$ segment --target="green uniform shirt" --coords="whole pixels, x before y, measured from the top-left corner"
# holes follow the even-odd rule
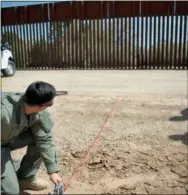
[[[25,114],[24,109],[23,94],[19,93],[2,93],[1,104],[1,145],[7,145],[12,143],[21,132],[26,131],[30,129],[36,141],[36,145],[41,154],[41,156],[47,169],[48,174],[60,171],[59,163],[58,165],[56,155],[53,144],[51,131],[53,126],[53,123],[48,112],[44,111],[38,112],[40,113],[31,114],[28,119]]]

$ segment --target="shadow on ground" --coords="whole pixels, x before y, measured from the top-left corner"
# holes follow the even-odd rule
[[[185,109],[180,112],[182,116],[174,116],[169,118],[169,121],[183,121],[188,120],[188,108]]]
[[[169,136],[169,138],[175,141],[181,141],[183,144],[188,145],[188,132],[186,132],[186,133],[182,135],[180,134],[173,135]]]
[[[186,134],[178,134],[169,136],[170,139],[176,141],[181,141],[183,144],[188,145],[188,132],[184,133]],[[174,116],[169,118],[169,121],[184,121],[188,120],[188,108],[185,109],[180,112],[181,114],[181,116]]]

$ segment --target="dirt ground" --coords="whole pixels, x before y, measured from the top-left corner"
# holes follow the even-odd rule
[[[187,182],[188,178],[187,147],[188,143],[187,122],[188,117],[187,94],[187,71],[18,71],[14,77],[10,78],[2,78],[2,91],[24,91],[28,84],[36,80],[42,80],[50,82],[55,85],[58,90],[66,90],[70,93],[65,96],[59,96],[56,98],[55,105],[49,109],[55,124],[53,129],[54,135],[54,141],[61,167],[61,174],[65,184],[68,180],[68,187],[66,194],[174,194],[187,194],[188,190]],[[83,162],[83,157],[104,123],[113,106],[117,96],[119,96],[119,100],[112,114],[112,117],[108,120],[104,130],[102,131],[95,144],[89,151],[87,158]],[[46,174],[44,164],[37,175],[48,180],[50,185],[48,190],[39,192],[42,194],[52,191],[53,186]],[[17,158],[23,156],[25,149],[13,152],[13,156]],[[38,192],[26,191],[30,194],[38,194]],[[81,163],[82,167],[77,169]],[[75,175],[69,179],[74,172]]]

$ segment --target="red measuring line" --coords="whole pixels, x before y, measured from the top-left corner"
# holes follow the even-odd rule
[[[79,172],[84,165],[85,163],[86,158],[89,152],[93,147],[99,137],[101,132],[105,129],[105,126],[107,122],[112,116],[112,114],[118,102],[119,98],[119,96],[117,96],[112,108],[106,119],[100,129],[98,133],[95,137],[91,144],[89,146],[87,151],[86,149],[86,151],[81,161],[81,162],[72,174],[68,179],[66,183],[64,185],[65,189],[64,187],[64,193],[67,190],[68,186],[68,185],[73,177]]]

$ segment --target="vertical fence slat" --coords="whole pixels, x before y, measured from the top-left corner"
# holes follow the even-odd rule
[[[21,39],[22,41],[22,30],[21,25],[16,26],[18,27],[18,31],[19,41],[18,40],[19,46],[19,52],[22,53],[22,57],[20,58],[20,66],[22,70],[24,68],[23,63],[24,58],[23,57],[24,56],[22,50],[23,52],[23,47],[22,43]]]
[[[74,18],[72,16],[71,19],[71,43],[70,43],[72,48],[71,49],[72,63],[71,61],[73,69],[75,69],[75,49],[74,36],[75,32],[74,34],[74,24],[75,26],[74,22]]]
[[[35,23],[32,24],[33,36],[32,38],[33,42],[32,47],[32,51],[36,50],[35,49],[36,43],[35,38],[36,40],[35,27]],[[34,59],[35,57],[34,66],[36,70],[37,67],[38,57],[39,56],[35,54]]]
[[[186,60],[185,64],[185,68],[188,69],[188,41],[186,41]],[[188,39],[188,36],[187,39],[186,40]],[[188,29],[187,30],[188,32]]]
[[[93,51],[92,36],[92,32],[93,20],[89,20],[89,30],[88,28],[89,32],[88,30],[89,41],[88,39],[89,45],[89,54],[88,59],[89,57],[89,63],[90,69],[93,69],[93,60],[94,62],[93,57]]]
[[[170,20],[171,19],[170,35],[170,57],[171,55],[170,60],[170,64],[169,68],[172,69],[173,66],[176,70],[176,67],[174,67],[173,58],[173,56],[172,58],[174,51],[173,53],[174,49],[173,39],[174,37],[174,16],[171,16]]]
[[[11,41],[13,42],[9,43],[10,44],[12,48],[13,55],[14,61],[15,59],[16,68],[18,68],[17,64],[18,66],[18,57],[17,59],[18,54],[17,45],[16,37],[15,34],[16,36],[15,32],[16,34],[15,29],[15,25],[11,25],[11,30],[10,28],[11,32],[13,32],[11,37],[12,37]],[[5,35],[5,27],[2,27],[3,33]],[[4,37],[5,36],[2,37],[3,39]]]
[[[96,54],[97,56],[96,50],[97,50],[96,35],[96,30],[95,32],[96,26],[96,21],[94,18],[91,32],[91,35],[90,35],[92,38],[92,44],[91,42],[93,50],[92,52],[93,56],[93,60],[92,62],[93,66],[92,64],[93,69],[96,69],[97,63],[97,58]],[[92,33],[93,31],[93,35]]]
[[[39,64],[41,69],[43,69],[44,65],[44,56],[43,58],[44,54],[44,44],[42,40],[42,34],[41,23],[42,22],[38,23],[37,28],[38,26],[37,32],[38,30],[38,40],[39,48],[41,52],[40,59],[40,64]],[[43,6],[41,4],[41,10],[43,10]],[[42,17],[41,18],[42,20]]]
[[[44,44],[43,49],[44,54],[43,65],[43,69],[47,69],[50,65],[50,57],[48,53],[49,51],[49,46],[48,31],[49,31],[48,28],[48,22],[44,22],[42,23],[42,27],[43,29],[41,33],[43,34],[42,38],[43,36],[43,41],[42,41],[43,43],[41,44]]]
[[[103,69],[105,63],[104,62],[104,38],[103,27],[103,23],[104,19],[102,19],[101,22],[100,30],[101,44],[101,60],[100,69]]]
[[[149,18],[148,15],[146,15],[145,20],[145,47],[144,58],[145,60],[144,61],[147,68],[149,66],[148,61],[148,37],[149,39],[148,34],[148,22]]]
[[[38,47],[38,43],[37,39],[38,39],[36,27],[37,25],[35,22],[33,25],[33,38],[34,42],[33,46],[33,50],[36,50]],[[35,56],[35,60],[36,58],[35,64],[35,68],[38,69],[39,67],[39,57],[36,53]]]
[[[111,60],[112,66],[111,66],[114,70],[115,68],[115,52],[114,47],[115,49],[114,45],[115,39],[114,40],[115,32],[114,34],[115,26],[115,21],[114,23],[115,18],[116,17],[111,17],[112,14],[114,16],[115,14],[115,3],[114,1],[112,2],[108,2],[108,7],[109,11],[108,15],[110,22],[111,27],[110,31],[111,31],[110,37],[111,47],[110,45],[111,49]]]
[[[11,48],[14,52],[14,49],[12,45],[14,41],[13,38],[12,31],[13,33],[12,28],[13,30],[12,25],[10,25],[9,28],[9,32],[11,32],[10,36],[10,40],[9,44],[11,45]],[[2,31],[1,33],[3,34]],[[14,57],[14,56],[13,55],[13,57]]]
[[[174,65],[177,69],[179,65],[177,63],[177,57],[179,57],[177,53],[178,41],[178,35],[179,37],[178,32],[178,22],[179,20],[177,16],[175,18],[175,38],[174,51],[173,56],[172,56],[174,61]]]
[[[135,26],[135,17],[133,17],[133,40],[132,51],[133,65],[133,69],[136,69],[136,67],[135,64],[136,66],[135,61],[135,29],[136,31]]]
[[[13,29],[12,27],[14,34],[13,38],[14,48],[11,48],[15,51],[13,51],[15,54],[14,59],[15,57],[16,66],[18,70],[19,67],[19,58],[17,58],[17,57],[19,53],[18,49],[16,48],[18,48],[17,44],[17,40],[16,35],[17,37],[16,29],[16,25],[13,25]],[[6,33],[6,30],[5,31]]]
[[[185,69],[187,67],[186,56],[187,51],[186,50],[186,41],[187,37],[186,39],[187,33],[187,16],[184,16],[184,25],[183,38],[184,36],[183,41],[184,39],[183,44],[183,65]]]
[[[116,52],[115,41],[116,41],[115,38],[115,23],[116,17],[113,17],[111,21],[112,21],[112,39],[113,37],[112,42],[112,50],[113,64],[113,69],[116,69],[116,55],[115,50]],[[116,12],[115,5],[116,7],[115,2],[116,1],[112,2],[112,10],[111,11],[114,16],[115,16],[115,10]]]
[[[128,22],[129,26],[129,32],[128,36],[129,34],[128,39],[129,43],[128,48],[128,69],[131,69],[131,64],[132,66],[131,61],[131,46],[132,48],[131,41],[131,17],[129,17],[128,20],[129,24]]]
[[[152,48],[152,31],[153,27],[152,22],[152,18],[150,15],[149,22],[149,66],[153,65]]]
[[[85,41],[83,35],[83,22],[84,21],[80,20],[80,26],[81,34],[81,38],[80,42],[81,46],[82,49],[80,50],[81,56],[81,69],[84,69],[85,68],[84,63],[84,59],[85,51],[84,47]]]
[[[46,63],[45,54],[45,45],[44,36],[43,29],[44,31],[43,27],[43,23],[41,23],[39,24],[40,34],[40,45],[42,53],[41,60],[41,64],[42,62],[41,67],[44,68]]]
[[[164,53],[165,49],[164,51],[165,43],[164,45],[165,39],[165,16],[162,16],[162,42],[161,57],[161,64],[160,62],[161,67],[165,66],[165,60],[164,62],[165,58],[165,51]]]
[[[47,45],[47,46],[46,50],[49,55],[48,54],[48,59],[45,69],[48,69],[50,67],[51,63],[51,57],[49,53],[50,51],[50,47],[49,32],[49,22],[46,22],[45,25],[45,37]]]
[[[55,17],[54,20],[52,18],[56,11],[54,4],[53,2],[50,7],[50,29],[51,35],[50,33],[51,43],[51,51],[52,51],[54,52],[51,52],[52,60],[52,65],[51,65],[52,67],[50,68],[54,69],[57,67],[57,63],[56,65],[58,53],[57,48],[57,41],[56,43],[57,34],[56,36],[58,29],[57,31],[58,25],[57,20]]]
[[[185,52],[186,56],[185,57],[186,59],[185,64],[185,68],[188,68],[188,33],[186,33],[185,41],[186,43],[186,47]],[[185,19],[186,25],[186,32],[188,32],[188,17],[186,14],[186,21]],[[187,7],[188,7],[188,6],[187,5]]]
[[[39,41],[38,28],[38,23],[35,23],[35,38],[36,36],[35,43],[35,47],[38,51],[39,45]],[[37,64],[36,62],[37,66],[37,69],[40,69],[40,60],[41,56],[37,55],[36,54],[37,58]]]
[[[170,20],[169,19],[169,15],[167,15],[166,20],[166,27],[167,25],[166,32],[166,52],[165,61],[165,65],[164,64],[163,68],[166,66],[169,66],[170,62],[169,64],[169,52],[168,54],[169,50],[169,36],[170,38],[169,33],[169,24]]]
[[[28,55],[28,61],[27,68],[30,68],[31,64],[31,57],[30,54],[31,56],[30,51],[31,46],[30,42],[31,44],[30,37],[30,32],[31,34],[30,29],[30,24],[28,23],[26,23],[26,35],[27,43],[27,47],[28,53],[27,51]],[[28,13],[27,9],[28,10],[27,6],[26,5],[25,10],[27,21],[29,17]]]
[[[81,34],[81,40],[80,44],[82,45],[82,50],[80,51],[81,53],[82,58],[81,59],[81,69],[85,69],[85,51],[86,53],[85,49],[85,45],[84,32],[83,34],[84,29],[83,20],[80,20],[80,24]]]
[[[43,52],[43,50],[41,42],[40,28],[40,24],[38,22],[36,25],[37,35],[38,39],[37,37],[37,50],[38,48],[41,52],[42,54]],[[43,65],[42,60],[43,60],[41,55],[39,55],[39,62],[38,65],[40,69]]]
[[[91,69],[92,69],[92,45],[91,32],[90,34],[92,27],[92,20],[90,20],[92,19],[88,20],[88,25],[87,29],[88,37],[88,53],[87,60],[88,68]]]
[[[43,30],[43,34],[44,42],[45,46],[44,47],[45,54],[44,69],[47,69],[49,62],[49,55],[47,55],[48,51],[48,45],[47,30],[47,22],[43,22],[43,26],[42,24]]]
[[[156,29],[156,16],[153,17],[154,22],[153,33],[153,66],[151,66],[151,69],[156,68],[156,63],[157,65],[156,58],[156,52],[157,48],[155,47],[157,47],[156,40],[157,36]]]
[[[11,42],[8,43],[10,44],[13,55],[14,61],[16,58],[16,54],[15,45],[14,34],[13,36],[14,30],[13,25],[10,25],[10,29],[9,29],[11,33],[10,40]],[[3,31],[4,28],[2,26],[2,31]],[[3,32],[1,32],[3,36],[4,32]],[[3,37],[2,38],[2,43],[3,41]]]
[[[5,37],[4,43],[9,42],[9,35],[8,30],[8,26],[5,26],[4,30],[5,29],[4,35],[5,34],[4,38]]]
[[[84,59],[85,69],[89,69],[90,68],[89,65],[89,59],[88,58],[90,53],[89,52],[89,43],[88,28],[88,23],[87,22],[91,23],[89,22],[91,21],[87,21],[87,20],[83,22],[85,23],[84,30],[84,34],[83,32],[85,44],[84,45],[85,54]]]
[[[68,62],[67,55],[67,26],[65,24],[66,21],[64,19],[63,24],[63,29],[64,29],[63,33],[64,31],[63,36],[63,51],[64,55],[63,53],[64,57],[64,62],[63,69],[66,69],[68,64],[66,63],[68,63],[67,60]]]
[[[60,57],[59,64],[59,69],[62,69],[63,67],[63,51],[62,42],[64,34],[63,33],[63,25],[62,21],[59,21],[60,26],[61,30],[60,33],[61,31],[60,35],[58,43],[59,41],[59,48],[58,52],[60,52],[59,59]]]
[[[53,33],[51,27],[52,29],[52,23],[51,19],[48,23],[48,34],[47,34],[49,41],[49,53],[50,59],[48,69],[54,68],[53,67],[53,60],[54,56],[53,58],[53,52],[50,52],[53,50],[52,47],[53,46],[52,41],[53,37]]]
[[[74,25],[75,27],[75,21],[73,17],[71,21],[72,21],[72,30],[71,28],[72,34],[71,33],[72,37],[71,41],[72,49],[72,56],[73,60],[72,61],[74,70],[76,66],[76,52],[75,37],[76,33],[75,29]]]
[[[8,26],[5,26],[5,30],[6,40],[4,41],[9,42],[10,42],[10,37],[9,39],[10,36],[8,28]]]
[[[19,26],[17,24],[15,27],[16,37],[17,35],[16,39],[16,43],[17,47],[16,48],[17,52],[17,56],[19,56],[17,62],[18,62],[17,67],[19,68],[23,67],[21,65],[21,61],[19,53],[20,53],[20,44],[18,43],[20,43],[18,39],[19,35],[18,30]]]
[[[121,69],[124,69],[124,52],[123,41],[124,43],[123,38],[123,30],[124,22],[123,24],[123,19],[121,16],[120,23],[121,27],[120,36],[121,34],[120,43],[120,63]]]
[[[2,40],[1,40],[4,45],[5,39],[4,40],[5,35],[5,26],[2,26],[1,31]]]
[[[141,58],[140,53],[140,17],[137,17],[137,39],[136,37],[137,41],[137,65],[138,69],[141,69],[141,65],[142,67],[140,56]]]
[[[96,58],[95,54],[95,50],[96,44],[94,40],[95,38],[95,30],[94,32],[95,28],[95,20],[93,19],[92,21],[91,19],[90,28],[89,34],[90,38],[90,50],[91,54],[90,59],[91,57],[90,62],[91,69],[95,69]]]
[[[116,18],[115,29],[115,49],[116,53],[115,51],[116,55],[116,68],[119,69],[120,68],[119,63],[119,34],[120,36],[119,31],[120,33],[119,28],[119,16],[118,14]]]
[[[47,29],[48,25],[49,16],[48,11],[48,4],[45,4],[43,8],[43,22],[42,20],[43,24],[43,33],[45,48],[45,62],[44,69],[47,69],[49,65],[49,52],[48,54],[49,50],[49,41],[47,33],[48,33],[48,27]],[[45,18],[46,16],[46,20]]]
[[[71,48],[70,41],[70,25],[72,24],[68,23],[67,30],[67,42],[65,43],[67,43],[66,47],[68,52],[67,52],[66,56],[67,54],[67,65],[69,65],[65,68],[70,69],[68,68],[72,69],[71,60],[71,50],[70,46]]]
[[[55,69],[59,69],[60,54],[59,49],[59,42],[60,32],[59,27],[60,29],[59,23],[60,25],[59,21],[56,21],[54,22],[55,26],[53,31],[54,35],[53,45],[55,52],[54,68]]]
[[[103,68],[103,69],[107,68],[105,69],[109,69],[108,58],[109,54],[108,56],[109,53],[107,52],[109,51],[108,46],[109,42],[108,44],[108,36],[107,38],[108,34],[107,21],[107,19],[105,19],[105,24],[104,25],[105,31],[104,29],[105,34],[104,32],[105,36],[105,62]]]
[[[62,59],[61,45],[62,33],[62,25],[61,21],[59,21],[57,22],[58,28],[57,26],[58,31],[56,36],[58,37],[56,39],[57,43],[57,60],[56,65],[57,63],[57,69],[61,69]]]
[[[112,41],[112,38],[111,40],[112,36],[111,29],[112,28],[111,23],[111,18],[108,18],[109,23],[109,27],[108,32],[109,30],[109,41],[108,39],[109,45],[109,60],[108,61],[110,69],[113,69],[112,58],[111,59],[112,55],[112,43],[111,45]]]
[[[60,29],[60,25],[58,24],[60,24],[59,21],[56,21],[55,25],[56,23],[56,28],[54,30],[55,35],[54,38],[54,40],[55,38],[54,43],[56,54],[55,59],[56,57],[55,61],[55,64],[54,68],[57,69],[61,68],[60,67],[60,58],[59,43],[59,37],[61,36],[60,33],[61,35],[60,31],[61,33]]]
[[[16,48],[18,48],[17,45],[17,37],[16,39],[17,35],[16,32],[16,28],[14,24],[12,27],[12,31],[15,33],[12,35],[12,41],[14,42],[11,43],[13,52],[14,57],[13,55],[16,65],[17,70],[19,67],[19,58],[17,57],[19,53],[18,49]]]
[[[59,21],[61,31],[59,32],[61,32],[59,36],[61,37],[58,38],[58,42],[59,48],[58,46],[59,58],[59,63],[58,61],[59,65],[59,69],[62,69],[63,63],[63,49],[62,45],[63,33],[63,28],[62,21]]]
[[[44,24],[45,30],[45,38],[47,46],[46,49],[46,53],[48,53],[49,54],[50,50],[49,39],[48,35],[49,31],[48,33],[49,29],[48,28],[49,25],[49,22],[45,22],[45,26]],[[49,67],[51,63],[50,62],[50,54],[49,56],[48,54],[48,59],[45,69],[49,69],[47,68]]]
[[[157,30],[158,37],[157,42],[158,43],[157,50],[157,61],[156,59],[157,65],[157,69],[159,69],[161,61],[161,41],[160,43],[161,37],[161,30],[160,32],[161,26],[161,17],[157,17],[158,21],[158,25],[157,26],[158,30],[157,28],[158,32]]]
[[[147,69],[146,65],[145,65],[143,56],[144,50],[144,19],[142,16],[141,21],[141,63],[143,67],[141,68],[145,68],[146,66],[146,70]]]
[[[22,28],[22,35],[23,45],[22,43],[23,47],[24,48],[22,48],[24,52],[24,57],[23,66],[24,70],[26,68],[27,56],[27,48],[26,41],[25,37],[26,37],[25,29],[25,25],[23,23]]]
[[[53,59],[53,68],[51,69],[57,69],[55,68],[59,65],[57,65],[58,54],[57,45],[58,47],[57,40],[58,23],[57,21],[53,21],[52,24],[52,35],[53,33],[52,38],[53,36],[52,43],[52,50],[55,52],[52,54],[54,58]],[[54,10],[54,5],[53,8]]]
[[[41,39],[40,34],[40,27],[39,23],[36,23],[36,27],[37,41],[37,51],[39,49],[41,52],[41,54],[43,50],[42,49],[41,43],[39,42],[41,42],[40,39]],[[43,67],[42,61],[42,57],[43,56],[39,55],[38,65],[41,70],[42,65]]]
[[[7,41],[9,45],[11,42],[11,36],[10,29],[10,25],[8,25],[7,27],[6,25],[7,36],[8,34],[7,39],[6,43]]]
[[[128,35],[128,31],[129,33],[128,28],[128,24],[127,26],[128,22],[127,23],[128,19],[129,18],[125,17],[125,26],[124,30],[125,28],[124,32],[125,36],[124,34],[125,38],[125,46],[124,44],[125,50],[125,66],[127,70],[128,68],[128,56],[127,58],[128,54],[128,48],[127,50],[128,46],[128,37],[127,39]]]
[[[12,42],[11,41],[10,28],[9,29],[10,25],[9,24],[6,28],[7,34],[8,35],[7,38],[8,43]]]
[[[74,38],[73,36],[74,42],[74,47],[75,51],[74,49],[75,55],[75,63],[74,61],[75,64],[74,65],[76,70],[78,68],[79,58],[79,49],[78,45],[79,47],[78,40],[79,42],[78,35],[78,20],[76,19],[74,19]]]
[[[179,46],[178,57],[179,55],[178,61],[178,65],[182,67],[182,40],[183,26],[183,16],[180,16],[179,32]]]
[[[97,41],[96,39],[97,47],[97,70],[99,68],[101,60],[100,62],[100,45],[99,42],[100,44],[100,39],[99,38],[100,34],[99,29],[100,29],[99,20],[97,20]]]

